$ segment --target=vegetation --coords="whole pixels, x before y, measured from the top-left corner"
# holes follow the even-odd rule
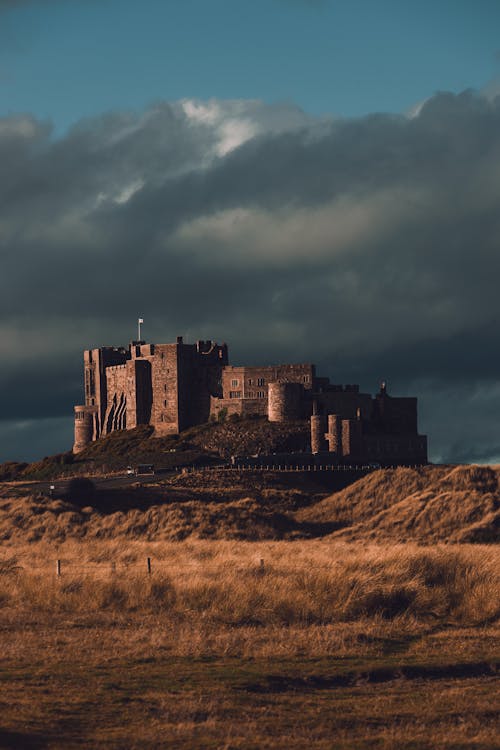
[[[107,608],[118,613],[160,613],[172,624],[201,619],[206,627],[238,626],[293,626],[302,627],[368,620],[405,618],[405,628],[441,622],[462,626],[485,625],[500,616],[500,552],[497,546],[419,548],[415,546],[362,546],[330,542],[263,543],[258,545],[242,542],[191,542],[183,544],[130,542],[124,547],[117,542],[98,542],[86,545],[70,544],[51,549],[44,545],[17,547],[15,556],[4,558],[3,567],[9,574],[15,561],[15,576],[4,575],[0,583],[0,597],[4,605],[15,609],[23,622],[64,613],[98,613]],[[53,569],[56,555],[60,558],[64,577],[58,586],[54,587]],[[145,578],[147,556],[154,558],[155,576]],[[207,647],[200,643],[200,657]]]
[[[3,660],[0,675],[3,704],[0,744],[5,747],[62,747],[299,748],[374,748],[490,748],[495,746],[498,653],[499,583],[499,554],[497,546],[457,546],[426,548],[411,546],[364,546],[327,542],[246,542],[121,543],[101,541],[87,544],[67,543],[57,548],[43,544],[18,545],[0,563],[0,623],[3,635]],[[55,575],[55,555],[61,559],[61,577]],[[147,576],[146,557],[152,557],[152,574]]]
[[[500,540],[500,509],[499,470],[486,467],[429,467],[414,469],[378,470],[333,493],[327,485],[348,480],[342,471],[334,475],[327,472],[244,472],[225,469],[210,469],[187,473],[163,474],[143,485],[139,478],[130,486],[114,488],[104,481],[96,490],[84,477],[65,483],[56,482],[55,498],[39,492],[29,483],[0,485],[0,539],[5,542],[46,541],[59,543],[72,539],[116,539],[157,541],[178,540],[189,538],[265,540],[321,538],[349,541],[433,544],[437,542],[493,543]],[[74,482],[81,487],[75,495]]]
[[[328,488],[342,478],[323,472],[300,473],[244,472],[216,469],[165,475],[117,489],[81,475],[56,484],[56,497],[49,497],[28,481],[7,481],[0,485],[0,627],[2,635],[0,747],[11,748],[231,748],[374,748],[490,750],[497,741],[500,593],[499,509],[499,469],[487,467],[431,467],[374,471],[353,484]]]
[[[104,474],[124,470],[128,464],[149,463],[166,468],[177,466],[209,464],[234,455],[248,455],[305,449],[309,441],[308,425],[304,422],[282,425],[270,423],[265,418],[249,417],[225,419],[196,426],[176,435],[158,438],[153,436],[153,428],[147,425],[131,430],[115,432],[91,444],[75,457],[71,451],[53,456],[46,457],[30,464],[13,462],[8,462],[0,465],[0,481],[28,478],[33,479],[50,479],[85,474]]]
[[[500,541],[500,469],[486,466],[428,466],[417,469],[400,468],[392,471],[377,471],[347,488],[324,499],[320,503],[297,514],[298,521],[310,520],[335,523],[341,528],[334,534],[336,538],[352,541],[359,540],[433,543],[438,541],[487,543]]]

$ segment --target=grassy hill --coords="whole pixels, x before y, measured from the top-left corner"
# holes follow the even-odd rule
[[[259,453],[287,452],[306,449],[309,442],[309,428],[307,422],[297,422],[285,425],[268,422],[266,418],[231,418],[224,422],[203,424],[189,429],[180,434],[159,438],[154,436],[153,427],[142,426],[132,430],[115,432],[91,444],[76,456],[69,452],[44,458],[31,464],[10,462],[0,465],[0,481],[28,478],[41,479],[87,474],[105,473],[123,470],[126,466],[141,463],[149,463],[166,468],[175,466],[202,465],[235,455],[253,455]]]
[[[219,469],[161,476],[152,484],[89,491],[56,499],[37,495],[29,484],[5,483],[0,486],[0,536],[1,540],[63,541],[74,538],[80,539],[119,538],[159,541],[200,538],[262,540],[329,538],[339,541],[445,543],[494,543],[500,541],[500,468],[473,466],[428,466],[415,469],[378,470],[332,494],[321,485],[322,473],[235,472]]]
[[[381,470],[365,477],[349,487],[322,500],[318,503],[297,513],[297,520],[339,524],[341,528],[333,532],[332,537],[348,541],[415,541],[429,543],[442,541],[451,542],[500,542],[500,469],[483,466],[428,466],[414,469]]]

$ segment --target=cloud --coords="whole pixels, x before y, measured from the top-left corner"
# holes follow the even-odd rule
[[[10,396],[0,416],[7,423],[71,418],[72,405],[81,401],[81,349],[92,346],[125,343],[133,336],[138,313],[146,319],[144,331],[150,341],[172,341],[177,334],[229,341],[232,362],[313,361],[336,382],[358,382],[372,390],[386,377],[394,392],[420,395],[423,429],[430,433],[433,455],[448,459],[494,455],[494,418],[488,418],[487,403],[497,404],[500,356],[494,344],[499,326],[497,280],[500,269],[500,101],[469,91],[456,95],[441,92],[426,100],[411,116],[377,115],[348,120],[311,118],[291,103],[269,105],[256,101],[193,101],[160,103],[141,113],[117,112],[82,121],[58,139],[48,124],[27,116],[0,118],[0,256],[0,342],[3,352],[0,388]],[[12,457],[13,443],[5,440],[0,457]],[[52,432],[55,451],[68,430]]]

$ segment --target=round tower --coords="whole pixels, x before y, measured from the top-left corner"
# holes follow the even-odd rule
[[[326,426],[326,417],[323,415],[316,415],[311,415],[311,450],[312,454],[321,452],[326,450],[326,442],[325,438]]]
[[[272,422],[283,422],[296,420],[301,418],[301,412],[303,387],[300,383],[275,381],[269,383],[268,390],[268,419]]]
[[[342,420],[340,416],[335,414],[328,414],[328,433],[329,451],[335,453],[340,456],[342,455]]]
[[[93,440],[94,416],[97,410],[96,406],[90,406],[78,405],[74,407],[74,438],[73,453],[76,454],[82,451]]]

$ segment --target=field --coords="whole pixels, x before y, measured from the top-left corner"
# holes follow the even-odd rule
[[[244,541],[187,539],[181,542],[100,539],[21,543],[19,537],[4,541],[0,563],[0,625],[2,634],[0,747],[45,748],[445,748],[498,748],[499,585],[500,553],[495,545],[364,544],[330,539],[286,541]],[[55,559],[61,560],[61,575],[57,577]]]

